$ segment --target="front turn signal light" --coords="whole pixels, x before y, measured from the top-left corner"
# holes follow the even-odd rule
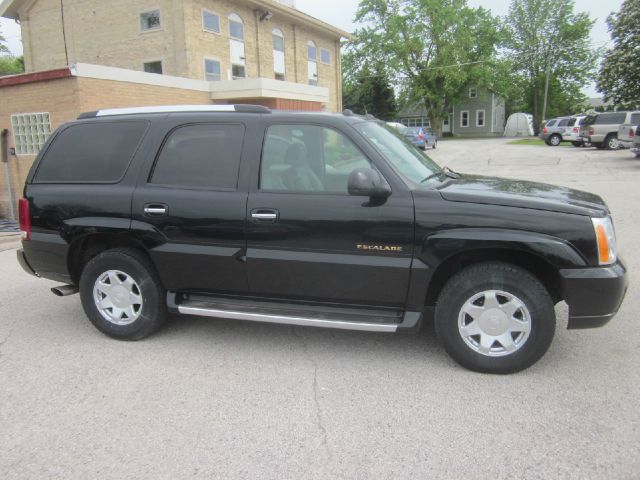
[[[604,217],[602,218],[592,218],[597,244],[598,260],[600,265],[609,265],[615,263],[617,256],[615,234],[612,222],[610,217]]]

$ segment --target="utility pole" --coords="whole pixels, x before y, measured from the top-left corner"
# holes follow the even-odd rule
[[[550,62],[547,60],[546,72],[544,97],[543,101],[542,120],[544,121],[546,118],[546,114],[548,97],[549,79],[550,79],[551,67]]]

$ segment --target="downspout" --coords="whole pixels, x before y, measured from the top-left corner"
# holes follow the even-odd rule
[[[15,217],[13,193],[11,184],[11,180],[9,175],[8,160],[8,129],[3,129],[0,134],[0,149],[1,161],[3,165],[3,171],[5,178],[6,188],[8,196],[9,214],[9,218],[13,221],[15,221]]]
[[[261,63],[260,46],[260,25],[259,12],[256,8],[254,11],[254,17],[256,29],[256,48],[257,64],[257,68],[258,78],[262,77],[261,73],[262,67]]]

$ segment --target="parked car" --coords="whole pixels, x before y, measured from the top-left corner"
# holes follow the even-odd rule
[[[599,149],[605,149],[612,150],[617,149],[621,146],[618,140],[618,130],[620,125],[631,123],[631,115],[638,112],[604,112],[606,113],[589,114],[583,121],[580,130],[581,137]]]
[[[580,147],[585,145],[584,139],[580,135],[580,127],[581,123],[585,116],[572,116],[569,120],[564,128],[564,132],[562,134],[562,141],[569,142],[575,147]]]
[[[631,152],[634,153],[637,158],[640,158],[640,131],[638,131],[638,132],[634,137],[633,143],[631,147]]]
[[[563,135],[565,131],[565,127],[569,124],[570,117],[561,117],[557,118],[551,119],[544,123],[539,136],[548,146],[559,146],[563,140]]]
[[[626,123],[619,126],[617,136],[618,140],[626,147],[632,147],[635,137],[640,134],[640,112],[630,114],[629,123]]]
[[[116,339],[139,340],[159,330],[170,313],[248,321],[390,333],[417,331],[425,317],[433,315],[438,336],[451,356],[463,366],[481,372],[504,373],[519,371],[536,362],[550,346],[555,328],[554,304],[563,300],[569,305],[568,328],[594,328],[609,322],[619,309],[627,287],[627,271],[618,254],[610,210],[598,195],[550,185],[458,173],[442,168],[375,119],[345,114],[274,112],[262,106],[225,105],[102,110],[85,114],[56,130],[40,152],[28,175],[19,207],[22,248],[17,251],[18,262],[30,274],[65,283],[51,290],[61,297],[79,292],[84,312],[97,329]]]
[[[429,138],[426,129],[419,127],[408,127],[403,133],[406,139],[410,141],[414,146],[419,148],[423,150],[426,150],[429,140]],[[430,140],[433,142],[433,135]]]

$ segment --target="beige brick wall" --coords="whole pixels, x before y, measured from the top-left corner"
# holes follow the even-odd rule
[[[9,129],[8,147],[15,147],[10,120],[12,114],[23,113],[50,112],[52,129],[77,117],[79,109],[78,85],[75,79],[69,78],[0,88],[0,130]],[[24,183],[35,156],[9,156],[8,163],[13,196],[16,201],[22,194]],[[4,168],[0,168],[0,217],[6,218],[8,214],[8,195],[4,173]]]
[[[255,11],[242,0],[77,0],[65,0],[65,26],[69,63],[79,62],[141,70],[144,62],[162,60],[164,74],[188,77],[200,80],[204,80],[204,57],[220,60],[223,79],[227,79],[231,69],[228,16],[234,12],[242,18],[245,28],[245,52],[248,77],[274,78],[272,38],[271,33],[274,28],[282,29],[285,39],[286,81],[307,84],[307,41],[312,40],[317,44],[319,85],[329,88],[330,98],[328,109],[335,112],[341,108],[341,82],[339,70],[339,46],[329,34],[299,23],[294,26],[289,18],[276,14],[269,21],[259,22]],[[66,65],[59,0],[38,0],[22,19],[26,67],[28,72],[58,68]],[[162,30],[144,33],[140,33],[139,16],[141,12],[158,8],[161,10]],[[213,11],[220,16],[221,34],[205,32],[202,27],[202,9]],[[331,65],[320,63],[320,51],[323,47],[331,52]]]

